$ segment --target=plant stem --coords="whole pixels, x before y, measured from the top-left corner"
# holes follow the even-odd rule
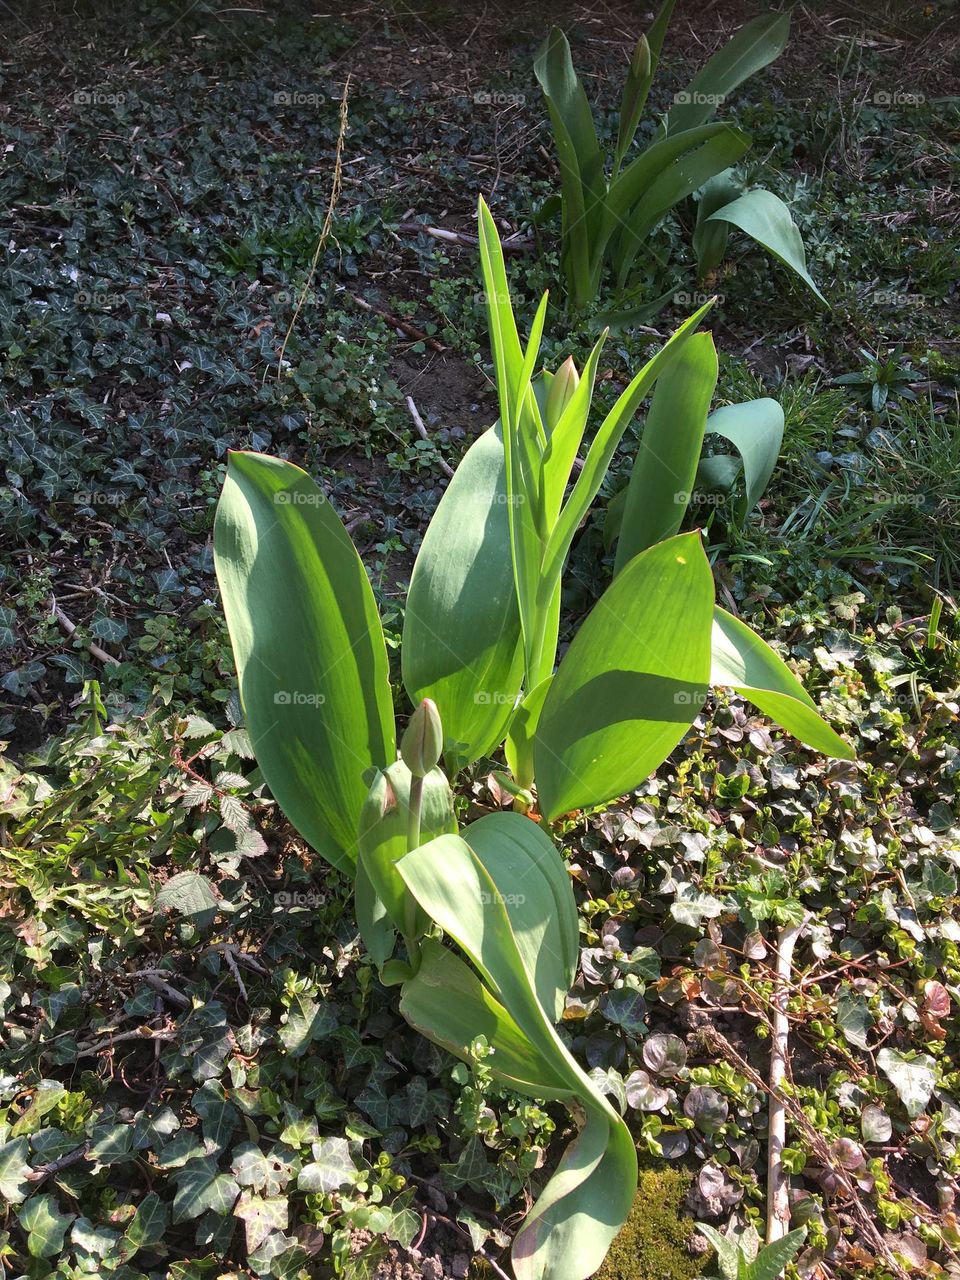
[[[411,852],[420,845],[423,777],[412,775],[409,796],[407,838],[407,851]],[[404,936],[410,962],[415,970],[419,964],[419,945],[416,935],[416,903],[409,889],[405,896],[404,914],[405,918]]]
[[[769,1083],[768,1130],[768,1198],[766,1241],[771,1243],[780,1239],[788,1232],[790,1218],[789,1179],[783,1170],[782,1155],[786,1133],[786,1112],[781,1087],[787,1073],[789,1022],[787,1015],[788,992],[794,948],[810,917],[808,912],[798,926],[785,926],[780,930],[777,943],[776,986],[772,1000],[772,1035]]]

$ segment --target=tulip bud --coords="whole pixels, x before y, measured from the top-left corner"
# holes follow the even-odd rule
[[[640,35],[632,56],[630,67],[630,75],[638,81],[645,82],[650,75],[652,62],[649,45],[645,35]]]
[[[580,378],[571,355],[561,366],[555,374],[548,393],[546,412],[548,428],[553,431],[578,386]]]
[[[442,753],[443,745],[442,725],[436,704],[427,697],[421,702],[412,715],[401,740],[400,751],[401,758],[414,777],[423,777],[436,767]]]

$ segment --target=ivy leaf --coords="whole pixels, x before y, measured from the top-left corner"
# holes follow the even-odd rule
[[[646,1003],[643,996],[639,991],[629,988],[615,988],[604,995],[600,1007],[604,1017],[613,1024],[619,1026],[629,1034],[640,1035],[646,1028]]]
[[[177,1223],[195,1218],[208,1211],[221,1215],[229,1213],[235,1202],[240,1190],[236,1181],[229,1175],[218,1171],[216,1163],[211,1157],[193,1160],[172,1175],[177,1187],[173,1202],[173,1222]]]
[[[58,1201],[52,1194],[32,1196],[18,1213],[20,1224],[28,1236],[28,1251],[33,1258],[52,1258],[60,1252],[68,1229],[76,1215],[71,1213],[65,1214],[60,1212]]]
[[[336,1029],[338,1024],[335,1016],[326,1005],[322,1005],[315,1000],[298,993],[292,1001],[278,1033],[282,1043],[292,1057],[301,1057],[313,1041],[328,1035]]]
[[[161,1242],[167,1229],[169,1214],[167,1207],[156,1193],[150,1193],[141,1201],[133,1218],[128,1225],[123,1238],[132,1248],[134,1252],[140,1249],[150,1247]]]
[[[209,1154],[219,1153],[225,1149],[240,1120],[236,1108],[226,1100],[223,1086],[217,1080],[209,1080],[194,1095],[192,1105],[194,1110],[201,1120],[204,1143]]]
[[[92,1139],[88,1154],[90,1159],[104,1165],[108,1165],[122,1161],[131,1153],[133,1144],[133,1125],[126,1123],[95,1125],[92,1132]]]
[[[247,1250],[252,1252],[259,1248],[272,1232],[286,1230],[288,1223],[288,1199],[282,1196],[266,1198],[261,1197],[250,1190],[245,1188],[233,1210],[235,1216],[244,1222]]]
[[[32,1170],[26,1159],[29,1148],[27,1139],[21,1137],[0,1146],[0,1196],[9,1203],[18,1204],[24,1199],[31,1187],[25,1176]]]
[[[350,1183],[357,1172],[357,1168],[349,1151],[349,1144],[345,1138],[324,1138],[315,1144],[313,1149],[314,1161],[306,1165],[300,1172],[297,1183],[299,1189],[310,1192],[330,1192]]]
[[[837,1004],[837,1023],[847,1040],[857,1048],[868,1049],[868,1032],[875,1026],[875,1020],[869,1009],[867,1002],[862,996],[854,992],[847,986],[841,990]]]
[[[926,1108],[937,1082],[936,1061],[927,1054],[918,1054],[908,1057],[888,1048],[882,1048],[877,1055],[877,1064],[892,1084],[909,1118],[916,1119]]]

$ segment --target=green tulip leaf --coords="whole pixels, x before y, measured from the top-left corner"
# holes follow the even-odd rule
[[[433,699],[439,709],[446,740],[445,761],[450,774],[494,750],[503,741],[522,682],[523,656],[518,606],[510,565],[511,554],[502,437],[499,425],[486,431],[469,449],[437,507],[418,554],[408,592],[401,650],[403,681],[414,706],[425,697]]]
[[[644,551],[629,562],[591,611],[565,654],[548,693],[539,721],[534,752],[541,811],[549,821],[577,807],[595,806],[635,788],[658,767],[687,731],[706,697],[710,668],[710,643],[713,608],[713,579],[697,533],[675,536]]]
[[[392,695],[383,633],[367,574],[347,532],[326,497],[308,474],[287,461],[253,453],[233,452],[214,526],[214,559],[239,679],[241,701],[259,766],[275,798],[293,825],[318,852],[340,869],[351,871],[356,859],[357,826],[367,789],[362,777],[365,770],[384,766],[396,756]]]
[[[856,758],[853,750],[818,714],[813,700],[783,661],[750,627],[720,607],[714,607],[710,683],[715,686],[730,687],[806,745],[829,756],[848,760]]]

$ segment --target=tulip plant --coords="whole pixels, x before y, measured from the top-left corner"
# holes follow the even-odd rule
[[[712,340],[695,332],[707,309],[693,315],[638,374],[597,429],[576,482],[570,485],[590,406],[602,338],[579,377],[571,365],[534,377],[546,307],[542,301],[528,343],[522,344],[511,309],[499,241],[489,211],[480,203],[481,250],[502,419],[467,451],[427,531],[409,590],[402,646],[403,681],[414,708],[398,748],[386,647],[370,583],[350,537],[322,491],[304,471],[276,457],[233,452],[215,521],[215,558],[247,724],[261,770],[279,805],[316,852],[353,879],[360,933],[386,984],[399,985],[401,1014],[424,1036],[465,1060],[483,1036],[494,1076],[511,1090],[567,1105],[578,1131],[513,1241],[516,1280],[582,1280],[596,1270],[631,1207],[638,1177],[635,1143],[622,1117],[574,1059],[556,1028],[578,963],[578,917],[570,880],[548,824],[576,807],[595,806],[634,789],[662,762],[692,724],[712,684],[733,687],[806,743],[836,756],[851,755],[781,660],[741,621],[714,606],[712,576],[698,533],[679,533],[684,504],[663,494],[690,487],[717,366]],[[560,582],[569,547],[630,419],[654,384],[676,396],[675,433],[690,439],[681,451],[650,413],[635,495],[627,503],[615,578],[585,621],[556,669]],[[450,781],[462,768],[504,747],[522,802],[518,810],[493,812],[459,828]],[[539,824],[522,812],[536,803]]]
[[[570,305],[579,310],[596,300],[608,264],[615,270],[618,292],[627,289],[645,241],[672,209],[692,194],[700,192],[693,244],[700,277],[719,266],[731,227],[740,229],[792,269],[822,302],[826,302],[807,270],[802,239],[786,204],[765,189],[746,190],[732,168],[749,151],[750,135],[723,122],[710,122],[718,107],[738,85],[779,56],[789,36],[789,13],[766,14],[745,25],[705,65],[685,91],[675,95],[674,104],[658,126],[657,138],[627,162],[657,68],[675,0],[665,0],[647,36],[641,35],[629,65],[620,105],[617,141],[611,158],[601,152],[591,109],[573,65],[566,36],[554,27],[538,52],[534,68],[549,110],[561,176],[562,260]],[[652,312],[665,303],[670,294],[636,311]]]

